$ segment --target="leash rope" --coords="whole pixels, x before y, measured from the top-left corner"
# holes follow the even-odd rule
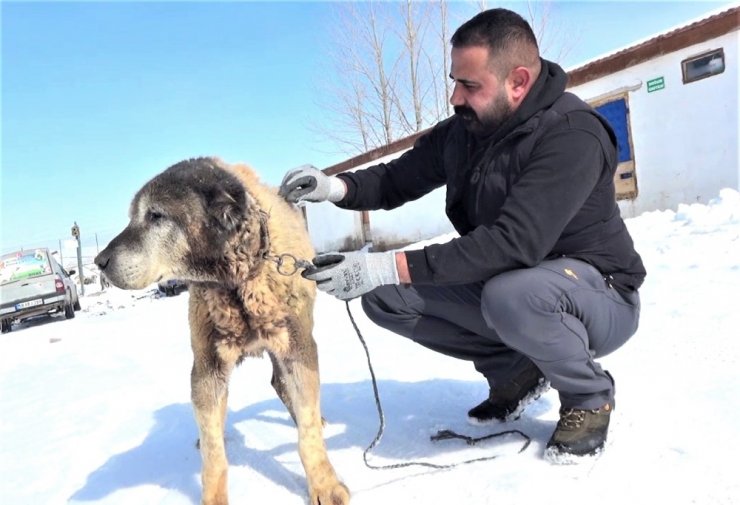
[[[368,461],[368,455],[372,449],[376,447],[384,434],[385,426],[385,418],[380,399],[376,378],[370,357],[369,349],[363,336],[351,312],[349,301],[345,301],[348,315],[364,349],[371,377],[376,406],[379,418],[379,429],[375,438],[363,452],[363,461],[368,468],[376,470],[393,469],[415,466],[419,466],[437,469],[448,469],[468,464],[495,459],[501,455],[486,456],[443,465],[419,461],[382,465],[374,465]],[[481,441],[513,434],[519,435],[525,440],[518,453],[522,453],[531,444],[531,437],[519,430],[514,429],[475,438],[459,434],[451,430],[441,430],[429,438],[433,441],[438,441],[452,439],[461,439],[471,446]]]
[[[385,431],[385,418],[381,403],[375,374],[367,344],[352,314],[348,299],[345,303],[348,315],[354,329],[364,349],[371,378],[375,401],[379,419],[379,429],[374,439],[363,452],[363,461],[368,468],[375,470],[395,469],[416,466],[438,469],[448,469],[469,464],[496,459],[501,455],[486,456],[449,464],[438,464],[420,461],[413,461],[401,463],[381,465],[375,465],[369,462],[368,455],[379,443]],[[288,276],[295,274],[298,270],[310,267],[312,263],[288,253],[284,253],[276,256],[269,254],[269,238],[264,230],[262,239],[263,247],[262,258],[276,264],[277,270],[281,275]],[[517,434],[525,440],[518,453],[521,453],[528,448],[531,442],[531,437],[519,430],[514,429],[495,433],[480,437],[472,437],[459,434],[451,430],[440,430],[429,438],[432,442],[445,440],[457,439],[464,440],[470,447],[482,441]]]

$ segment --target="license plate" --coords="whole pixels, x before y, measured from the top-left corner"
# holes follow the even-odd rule
[[[33,300],[20,303],[16,304],[16,310],[19,310],[30,307],[37,306],[42,304],[42,300],[40,299],[35,299],[37,300]]]

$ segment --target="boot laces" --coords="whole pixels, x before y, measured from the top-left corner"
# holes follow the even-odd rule
[[[560,414],[561,414],[559,422],[560,427],[571,430],[580,428],[585,420],[587,412],[590,412],[594,414],[598,413],[598,409],[593,410],[573,409],[562,409]]]

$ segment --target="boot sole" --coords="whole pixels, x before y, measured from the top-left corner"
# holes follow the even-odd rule
[[[554,446],[546,449],[544,455],[545,460],[554,465],[575,465],[594,461],[600,457],[604,450],[604,445],[591,452],[581,455],[571,453],[562,451],[558,447]]]
[[[550,389],[550,383],[542,378],[537,386],[527,395],[520,401],[516,409],[502,419],[496,418],[484,419],[468,416],[468,423],[474,426],[487,426],[515,421],[520,418],[527,406],[536,401],[539,397]]]

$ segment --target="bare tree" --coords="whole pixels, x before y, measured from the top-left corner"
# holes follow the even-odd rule
[[[382,139],[386,144],[393,141],[393,124],[392,119],[393,95],[392,82],[393,74],[388,74],[385,67],[385,38],[383,29],[378,26],[378,21],[375,9],[371,7],[368,14],[368,30],[364,33],[366,42],[368,42],[372,50],[372,66],[366,68],[360,67],[370,82],[380,104],[381,114],[379,121],[382,127]]]
[[[320,89],[320,104],[329,112],[333,120],[314,127],[319,133],[334,140],[344,153],[363,152],[378,146],[387,144],[395,140],[397,133],[397,103],[394,88],[398,79],[398,56],[388,51],[389,37],[389,22],[383,15],[382,6],[371,2],[362,4],[350,2],[337,4],[335,28],[330,35],[329,59],[332,63],[334,77]]]
[[[440,29],[439,33],[442,50],[443,64],[442,69],[443,95],[444,115],[447,116],[452,113],[450,101],[451,97],[451,86],[447,73],[450,68],[450,37],[448,27],[448,17],[447,4],[445,0],[439,0],[439,25]]]
[[[337,21],[331,34],[329,56],[333,69],[319,94],[319,103],[328,111],[327,120],[316,128],[321,135],[334,140],[340,151],[349,155],[365,152],[421,130],[450,115],[451,84],[447,77],[449,70],[449,7],[468,18],[470,8],[484,10],[488,8],[487,2],[451,4],[444,0],[433,3],[405,0],[401,3],[383,2],[349,2],[336,4]],[[549,2],[530,2],[525,5],[517,3],[514,8],[522,13],[532,25],[543,53],[557,49],[561,58],[572,45],[562,41],[571,40],[554,21]]]
[[[405,44],[406,54],[408,61],[408,68],[409,88],[411,92],[411,101],[413,108],[413,131],[419,131],[423,123],[422,106],[420,92],[419,57],[420,59],[420,24],[414,10],[415,4],[411,0],[406,0],[403,9],[403,19],[404,27],[403,40]],[[423,6],[423,4],[416,4],[418,6]],[[399,110],[404,110],[400,106]]]
[[[402,3],[337,3],[335,28],[330,35],[329,59],[333,67],[331,80],[323,82],[319,92],[319,103],[333,119],[312,127],[320,134],[333,140],[343,153],[354,154],[387,144],[402,137],[421,130],[433,123],[448,116],[449,108],[439,106],[448,100],[449,90],[446,84],[447,48],[443,40],[441,56],[432,51],[426,38],[430,27],[436,24],[432,18],[433,4],[408,0]],[[446,18],[442,36],[447,37]],[[446,17],[445,0],[440,0],[444,12]]]
[[[575,46],[578,40],[577,31],[565,26],[562,22],[557,22],[553,10],[553,1],[527,1],[526,6],[526,13],[521,13],[529,23],[537,39],[541,56],[556,62],[563,61]]]
[[[446,91],[444,72],[447,59],[447,44],[443,41],[440,47],[428,39],[438,25],[434,4],[407,0],[401,6],[401,26],[397,34],[398,40],[402,45],[401,59],[406,70],[401,73],[399,82],[393,92],[398,101],[397,110],[402,133],[406,135],[420,131],[430,124],[448,116],[447,108],[438,106],[445,101],[444,95]],[[436,54],[441,49],[443,56]]]
[[[425,61],[429,77],[428,88],[425,94],[424,106],[427,112],[426,116],[433,122],[441,120],[449,116],[452,112],[450,101],[452,91],[451,82],[448,76],[450,68],[450,41],[447,0],[437,0],[436,9],[432,9],[430,13],[430,23],[436,37],[433,43],[425,45],[422,49],[422,54]]]
[[[576,31],[557,21],[553,11],[553,0],[530,0],[515,3],[511,6],[528,21],[535,35],[542,56],[556,62],[562,61],[576,45],[578,37],[573,36]],[[477,5],[480,12],[491,8],[486,0],[478,0]]]

